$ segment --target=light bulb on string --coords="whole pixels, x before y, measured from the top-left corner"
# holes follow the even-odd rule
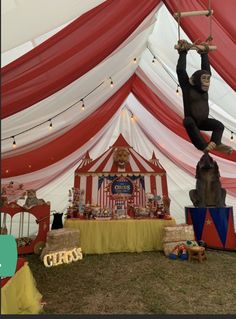
[[[176,95],[177,95],[181,94],[179,92],[179,85],[177,83]]]
[[[15,138],[16,137],[12,136],[13,142],[12,147],[15,148],[16,148],[16,143]]]
[[[85,108],[84,100],[82,98],[81,100],[82,104],[81,108],[82,108],[83,111]]]
[[[233,131],[231,131],[231,137],[230,138],[232,142],[233,140]]]
[[[109,77],[110,81],[110,87],[113,88],[114,84],[112,79],[113,78]]]
[[[130,117],[132,121],[134,118],[134,116],[132,112],[131,113],[131,116]]]
[[[152,63],[155,63],[156,61],[156,57],[154,55],[153,58]]]
[[[137,58],[135,56],[133,59],[133,63],[136,64],[137,62]]]
[[[49,126],[49,130],[51,130],[53,125],[52,126],[52,122],[50,118],[49,120],[49,124],[50,122]]]

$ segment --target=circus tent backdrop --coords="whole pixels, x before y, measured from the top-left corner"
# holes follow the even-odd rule
[[[14,181],[24,184],[26,188],[35,188],[39,197],[51,202],[51,208],[61,212],[68,206],[68,191],[74,184],[74,172],[88,150],[91,158],[97,158],[111,147],[121,133],[134,150],[147,159],[151,158],[153,150],[167,174],[168,192],[171,200],[170,209],[172,215],[178,223],[184,222],[184,206],[191,204],[188,193],[195,185],[195,168],[201,154],[190,142],[182,125],[183,111],[181,92],[177,95],[178,84],[175,71],[178,55],[174,47],[178,39],[178,25],[172,14],[179,11],[208,10],[209,1],[205,0],[138,0],[92,0],[88,1],[76,0],[41,0],[4,0],[2,4],[2,128],[1,136],[2,154],[2,185]],[[209,92],[210,100],[210,116],[219,120],[225,125],[223,141],[236,149],[236,118],[235,97],[236,77],[235,62],[236,48],[235,43],[236,26],[234,15],[236,4],[234,0],[226,0],[223,5],[221,0],[211,0],[211,6],[214,11],[212,18],[201,16],[181,19],[181,37],[190,41],[204,41],[211,33],[217,50],[209,54],[212,67],[212,80]],[[212,152],[212,155],[219,165],[222,185],[227,191],[226,204],[234,207],[234,217],[236,222],[236,150],[230,156]],[[188,73],[190,74],[200,67],[199,55],[193,49],[188,55]]]
[[[117,184],[122,178],[121,187],[125,187],[127,197],[124,203],[126,209],[129,199],[134,205],[144,207],[146,202],[146,194],[152,194],[161,198],[164,197],[168,197],[168,190],[166,176],[166,172],[157,160],[154,151],[151,159],[147,160],[139,154],[127,143],[122,134],[120,134],[114,144],[105,152],[92,162],[88,152],[75,172],[75,177],[74,188],[84,192],[83,196],[84,204],[88,203],[102,207],[115,207],[116,195],[121,193],[120,185]],[[122,165],[119,165],[119,152],[121,157],[120,160]],[[119,191],[115,191],[117,187]]]

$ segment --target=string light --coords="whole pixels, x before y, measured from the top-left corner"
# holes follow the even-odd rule
[[[50,121],[49,126],[49,130],[51,130],[53,125],[52,124],[52,119],[54,119],[68,110],[77,104],[82,101],[82,109],[83,111],[85,107],[84,103],[84,99],[92,93],[97,89],[104,84],[105,81],[103,81],[99,84],[89,92],[84,97],[70,105],[65,109],[60,112],[51,118],[29,128],[18,133],[13,136],[9,136],[1,139],[1,141],[2,141],[8,140],[12,138],[13,140],[12,148],[16,148],[16,144],[15,137],[22,134],[30,131]],[[180,93],[179,92],[178,87],[179,89],[179,85],[178,83],[163,64],[152,52],[149,47],[146,48],[149,50],[153,57],[152,63],[154,63],[158,60],[159,62],[168,74],[175,82],[177,85],[176,94]],[[231,136],[230,139],[233,140],[233,134],[235,134],[236,133],[232,131],[226,127],[224,128],[230,131],[231,131]],[[111,89],[114,85],[114,84],[111,76],[109,77],[110,81],[110,83]],[[133,63],[137,63],[137,59],[135,56],[133,59]],[[131,119],[135,119],[132,113],[131,114]]]
[[[179,85],[177,83],[176,95],[177,95],[181,94],[179,92]]]
[[[130,114],[130,118],[133,122],[134,119],[134,115],[133,112],[129,109],[124,107],[123,109],[122,107],[122,112],[128,111],[128,113]],[[123,112],[123,114],[124,114],[124,113]]]
[[[52,126],[52,122],[50,118],[49,120],[50,124],[49,125],[49,130],[51,130],[53,125]]]
[[[29,128],[22,131],[18,133],[13,136],[9,136],[1,139],[1,141],[3,141],[8,140],[12,138],[13,140],[13,148],[17,147],[16,146],[15,136],[17,136],[23,134],[32,130],[48,122],[50,122],[49,125],[49,130],[53,129],[52,128],[52,120],[64,113],[68,110],[82,101],[82,110],[85,108],[84,99],[94,92],[96,90],[105,83],[105,80],[100,83],[94,88],[84,96],[84,97],[70,105],[68,107],[49,119],[46,120]],[[110,86],[113,87],[114,85],[113,81],[111,77],[109,77],[110,81]]]
[[[84,100],[82,98],[81,100],[82,104],[81,108],[82,108],[83,111],[85,108]]]
[[[168,69],[160,59],[154,54],[153,53],[149,47],[146,48],[150,51],[151,55],[152,53],[153,58],[152,62],[155,63],[153,62],[158,61],[166,72],[172,79],[176,84],[177,85],[179,86],[179,84],[177,80],[175,78],[170,72]]]
[[[234,137],[233,136],[233,131],[231,131],[231,137],[230,138],[232,142]]]
[[[114,85],[112,78],[110,77],[109,77],[110,81],[110,85],[112,89]]]
[[[12,136],[13,142],[12,147],[15,148],[16,148],[16,143],[15,138],[16,137]]]
[[[85,98],[91,94],[97,89],[104,84],[105,81],[103,81],[94,88],[86,95],[81,99],[80,100],[75,102],[62,111],[57,114],[50,119],[44,121],[27,129],[22,131],[18,133],[13,136],[9,136],[2,139],[1,140],[1,141],[10,140],[8,139],[13,139],[13,145],[14,149],[16,147],[15,136],[18,136],[22,134],[30,131],[48,122],[50,122],[49,127],[50,130],[52,127],[52,119],[54,119],[60,115],[64,113],[71,108],[77,104]]]

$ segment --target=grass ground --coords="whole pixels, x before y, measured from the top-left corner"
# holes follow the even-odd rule
[[[162,252],[124,253],[97,255],[87,255],[81,260],[68,265],[62,265],[50,268],[45,267],[37,255],[30,255],[26,257],[37,283],[37,287],[43,295],[43,299],[47,303],[44,308],[45,313],[58,314],[236,314],[236,252],[230,252],[207,250],[208,259],[201,264],[196,261],[191,262],[178,260],[174,261],[166,258]]]

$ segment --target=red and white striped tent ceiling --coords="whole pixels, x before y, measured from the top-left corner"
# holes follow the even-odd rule
[[[179,36],[191,42],[205,41],[211,33],[216,50],[209,53],[212,72],[212,77],[209,95],[210,116],[222,122],[225,127],[222,142],[233,147],[234,151],[230,156],[212,151],[212,157],[217,161],[220,171],[222,187],[227,191],[226,204],[236,209],[236,114],[235,102],[236,74],[235,68],[236,40],[235,0],[130,0],[29,0],[2,0],[2,41],[1,52],[2,62],[1,163],[2,185],[7,185],[13,181],[24,185],[25,189],[35,188],[39,197],[51,202],[51,209],[61,211],[68,205],[68,191],[73,185],[75,171],[87,151],[95,160],[87,166],[95,172],[101,169],[114,170],[108,156],[114,150],[109,148],[121,133],[134,149],[130,148],[131,165],[138,159],[138,171],[154,167],[133,150],[150,160],[153,149],[166,172],[171,203],[171,211],[177,222],[184,222],[184,207],[190,205],[189,190],[195,188],[195,171],[197,163],[202,153],[192,145],[182,124],[184,113],[181,93],[176,95],[177,84],[176,67],[178,53],[174,48]],[[207,10],[211,8],[214,12],[213,16],[191,16],[181,19],[179,28],[173,13],[178,12]],[[187,62],[188,75],[199,69],[200,61],[199,54],[194,50],[189,50]],[[206,132],[205,138],[209,138],[210,132]]]

